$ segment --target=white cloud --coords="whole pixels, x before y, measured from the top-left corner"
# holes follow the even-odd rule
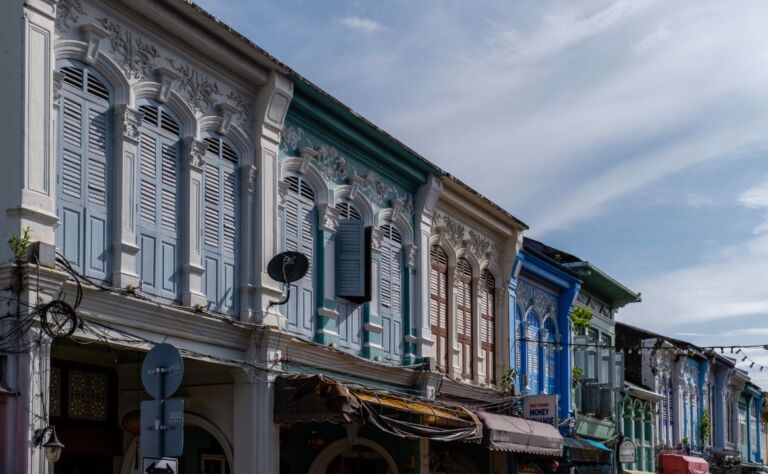
[[[768,179],[767,179],[744,191],[738,198],[739,202],[750,208],[768,208]]]
[[[373,32],[382,29],[383,27],[381,24],[371,19],[357,16],[347,16],[340,18],[340,22],[346,26],[355,29],[367,32]]]

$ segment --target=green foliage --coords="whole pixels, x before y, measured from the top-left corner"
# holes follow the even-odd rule
[[[516,381],[518,374],[518,370],[515,368],[509,368],[502,376],[500,380],[499,387],[503,392],[515,395],[516,385]]]
[[[682,438],[682,445],[687,446],[691,443],[689,443],[689,438],[686,436]]]
[[[24,258],[31,241],[30,232],[30,227],[26,227],[22,230],[22,234],[19,236],[11,236],[8,242],[11,250],[14,256],[15,261],[18,262],[22,261]]]
[[[583,331],[591,327],[591,321],[593,317],[592,312],[585,308],[580,306],[575,306],[571,311],[571,319],[573,323],[574,328],[580,331]]]
[[[700,425],[701,433],[701,438],[703,443],[706,444],[709,440],[711,433],[711,425],[709,411],[706,409],[702,412]]]
[[[581,367],[575,366],[572,369],[572,383],[573,387],[576,387],[581,382],[583,375],[583,370]]]

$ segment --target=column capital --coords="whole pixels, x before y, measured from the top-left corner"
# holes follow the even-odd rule
[[[118,130],[123,139],[127,140],[135,144],[140,140],[140,128],[143,121],[144,113],[133,109],[124,104],[120,104],[115,107],[115,118],[118,125]]]
[[[204,157],[207,150],[208,144],[205,142],[194,137],[186,137],[183,139],[184,149],[185,164],[195,171],[201,171],[205,163]]]

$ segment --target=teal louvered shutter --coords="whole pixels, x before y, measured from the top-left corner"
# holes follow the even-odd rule
[[[110,98],[109,90],[90,70],[72,66],[60,68],[64,74],[59,121],[57,192],[57,213],[61,221],[56,234],[57,245],[65,257],[76,270],[97,281],[108,282],[110,278],[110,218],[108,183],[111,175],[111,135]]]
[[[179,295],[180,261],[179,204],[180,148],[179,126],[177,122],[164,107],[147,104],[139,106],[139,110],[144,114],[139,145],[138,213],[139,249],[139,270],[143,292],[176,301]]]
[[[205,138],[208,145],[204,167],[203,252],[205,273],[204,284],[204,291],[209,302],[209,309],[224,314],[235,315],[238,307],[238,280],[236,260],[236,249],[237,243],[239,187],[237,171],[238,154],[227,142],[219,138]]]
[[[287,251],[297,251],[308,257],[310,267],[304,277],[290,284],[291,297],[288,302],[286,310],[287,314],[287,327],[289,331],[311,339],[314,333],[315,306],[313,276],[314,272],[314,255],[315,215],[314,192],[311,188],[300,176],[287,176],[284,181],[288,184],[289,191],[286,195],[282,223],[283,249]]]
[[[398,231],[390,225],[385,225],[380,228],[383,235],[381,246],[381,256],[379,286],[380,290],[380,313],[383,329],[383,345],[386,358],[400,359],[402,355],[402,344],[403,340],[402,325],[402,280],[403,276],[402,261],[402,240]]]
[[[335,206],[339,212],[339,223],[335,238],[335,271],[336,295],[355,300],[365,297],[366,270],[365,237],[363,222],[359,213],[352,205],[346,202],[341,202]]]

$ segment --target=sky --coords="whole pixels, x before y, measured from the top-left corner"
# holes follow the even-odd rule
[[[768,3],[763,0],[579,0],[323,0],[246,1],[242,0],[197,0],[205,8],[362,115],[516,215],[530,226],[528,235],[590,261],[641,295],[644,302],[621,309],[616,319],[701,345],[768,344],[768,27]],[[753,379],[768,390],[768,350],[753,349],[740,367],[749,369],[749,361],[767,365],[765,371],[750,370]]]

